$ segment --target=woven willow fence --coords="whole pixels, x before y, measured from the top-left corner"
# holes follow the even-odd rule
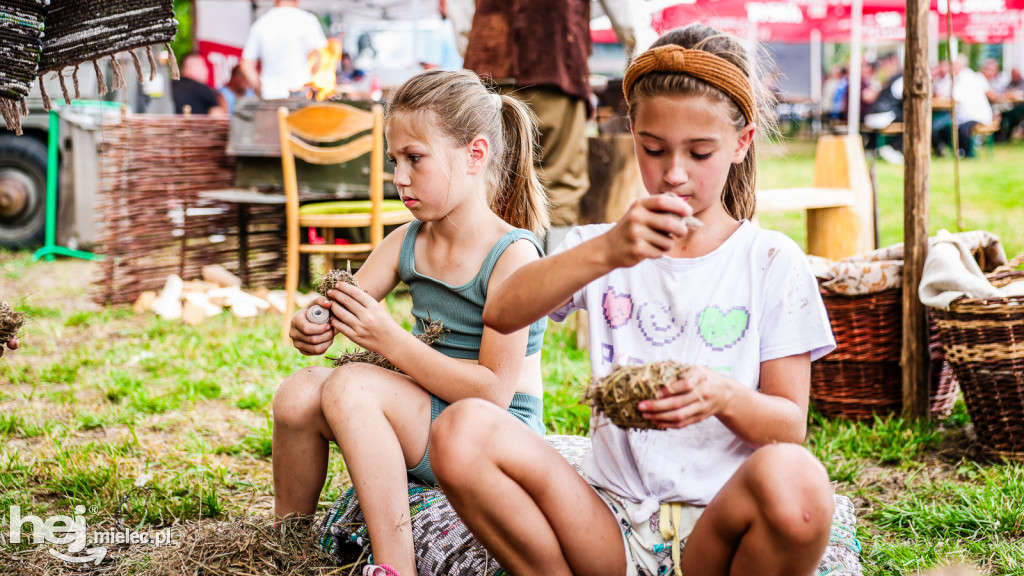
[[[187,280],[200,278],[203,265],[220,264],[240,276],[238,245],[238,205],[199,198],[200,191],[232,187],[234,179],[234,159],[225,153],[229,119],[205,117],[137,115],[125,117],[120,124],[104,128],[100,157],[100,184],[96,205],[98,231],[96,252],[105,256],[93,298],[102,303],[119,304],[133,302],[143,290],[160,290],[171,273]],[[284,210],[280,205],[250,207],[247,245],[249,285],[273,287],[283,285],[285,258]]]

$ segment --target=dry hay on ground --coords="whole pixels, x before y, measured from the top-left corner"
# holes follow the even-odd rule
[[[266,517],[249,517],[225,522],[189,521],[170,527],[170,544],[158,546],[150,543],[106,545],[107,555],[99,565],[66,563],[50,555],[51,545],[34,546],[13,556],[13,573],[25,576],[49,576],[81,574],[160,576],[198,575],[209,576],[347,576],[357,574],[359,566],[355,564],[339,566],[333,557],[318,546],[309,518],[280,522],[277,527]],[[89,525],[89,533],[109,530],[124,531],[126,526]],[[152,528],[138,531],[159,533],[166,529]],[[66,552],[66,546],[58,546],[60,552]],[[9,559],[0,557],[0,566]]]
[[[657,428],[656,424],[642,416],[637,407],[641,400],[655,399],[661,389],[684,377],[690,366],[670,361],[664,361],[637,366],[617,366],[604,378],[592,380],[584,392],[584,399],[592,408],[605,414],[613,424],[621,428],[650,429]]]
[[[17,337],[20,329],[25,324],[26,318],[24,314],[15,310],[6,302],[0,301],[0,347],[5,346],[7,342]]]

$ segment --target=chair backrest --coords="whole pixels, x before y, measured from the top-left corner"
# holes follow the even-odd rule
[[[286,210],[289,228],[298,226],[298,192],[295,162],[295,156],[311,164],[336,164],[346,162],[370,153],[369,189],[375,223],[380,221],[381,204],[383,200],[384,160],[383,107],[375,103],[369,111],[338,103],[318,103],[309,105],[293,113],[284,107],[279,108],[278,113],[284,183],[286,195]],[[368,132],[362,136],[352,137],[364,132]]]

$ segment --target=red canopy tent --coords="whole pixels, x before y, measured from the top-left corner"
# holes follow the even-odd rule
[[[652,26],[659,34],[669,29],[698,21],[718,29],[758,42],[812,43],[812,100],[817,94],[816,86],[820,86],[820,66],[818,45],[822,42],[851,42],[851,82],[855,91],[859,88],[860,66],[860,46],[863,41],[903,41],[906,34],[906,2],[901,0],[689,0],[652,13]],[[931,21],[938,24],[934,29],[940,37],[946,35],[946,9],[952,10],[952,35],[966,42],[1001,42],[1013,39],[1024,26],[1024,0],[930,0]],[[595,42],[614,41],[614,33],[610,30],[596,30],[591,33]],[[856,119],[850,130],[858,130]],[[858,95],[851,94],[851,103]]]
[[[652,15],[652,26],[658,32],[699,20],[742,37],[765,42],[809,42],[816,29],[822,41],[842,42],[850,40],[853,24],[853,7],[848,0],[698,0],[694,2],[672,6]],[[953,24],[952,35],[968,42],[1000,42],[1012,39],[1022,24],[1023,0],[969,0],[952,3]],[[881,41],[901,41],[906,35],[905,3],[897,0],[864,0],[861,39]],[[946,10],[946,1],[932,0],[932,12],[943,17]],[[938,33],[945,35],[945,18],[940,16]]]

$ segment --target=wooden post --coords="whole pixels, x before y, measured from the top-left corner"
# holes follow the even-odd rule
[[[849,188],[854,194],[854,204],[849,206],[807,209],[807,253],[835,260],[874,250],[874,222],[873,193],[860,135],[821,136],[817,145],[815,163],[814,186],[818,188]]]
[[[905,138],[904,143],[905,173],[904,205],[905,259],[903,271],[903,300],[902,383],[904,412],[908,417],[927,418],[929,414],[929,380],[930,356],[927,313],[918,296],[918,290],[928,249],[928,206],[930,161],[932,84],[928,64],[928,44],[927,33],[929,6],[929,0],[907,0],[906,19],[906,56],[903,97]]]

